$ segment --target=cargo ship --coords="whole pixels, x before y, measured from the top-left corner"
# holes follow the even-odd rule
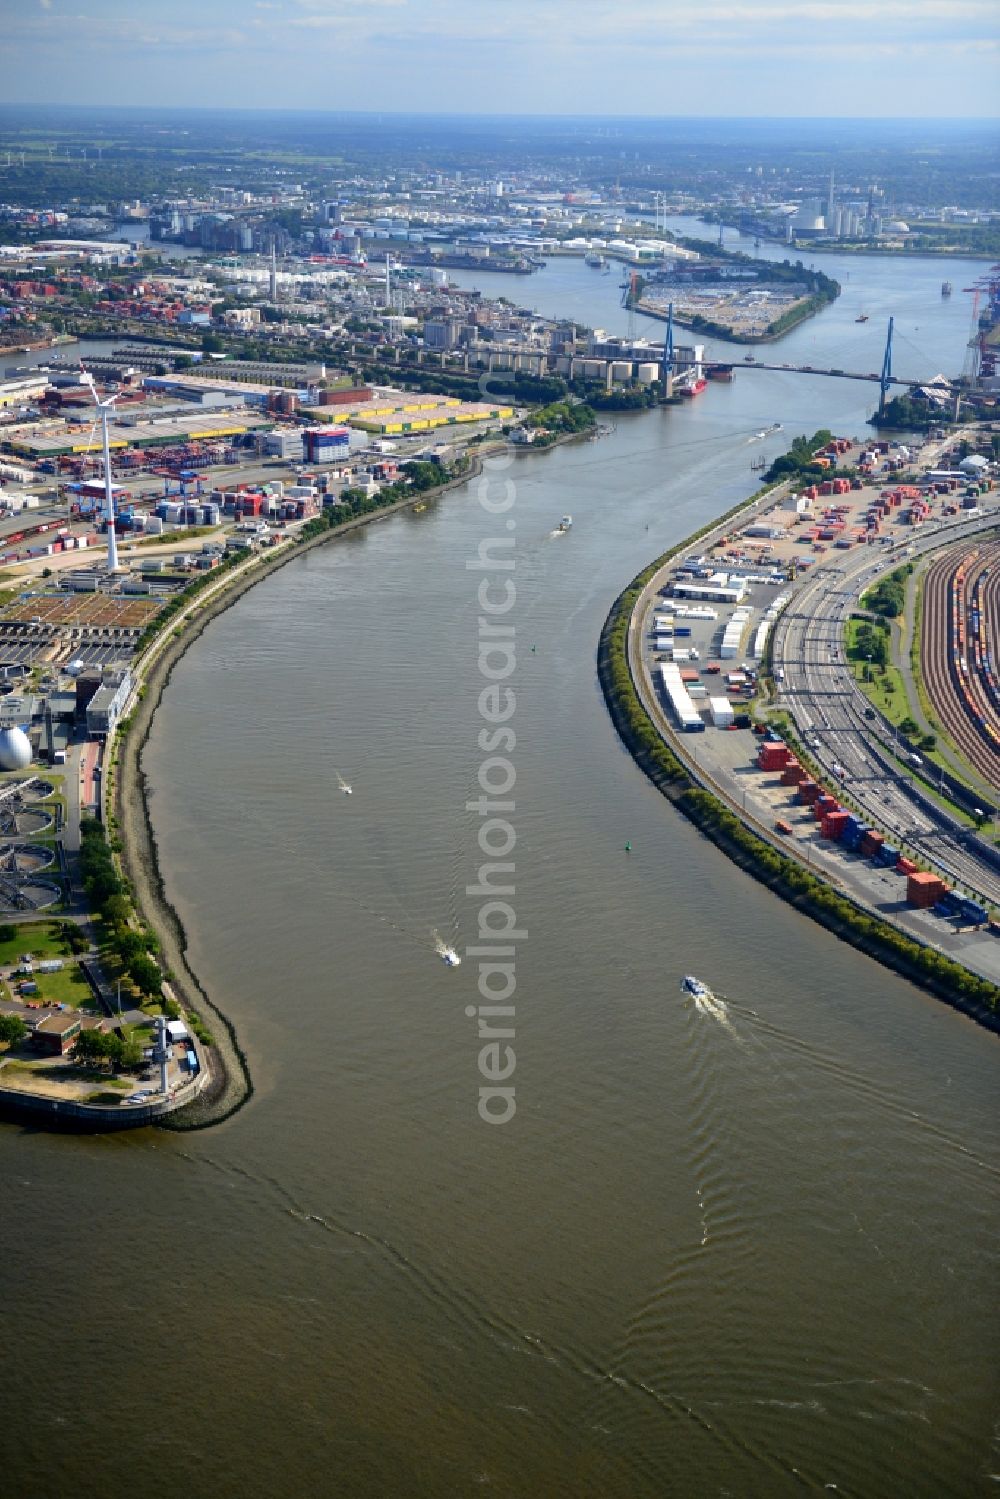
[[[679,393],[683,396],[690,399],[701,393],[707,387],[707,380],[703,378],[694,381],[690,386],[682,387]]]

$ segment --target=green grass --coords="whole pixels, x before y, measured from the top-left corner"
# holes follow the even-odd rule
[[[60,1003],[69,1005],[74,1008],[93,1005],[96,1009],[97,1002],[89,985],[75,962],[56,973],[33,974],[33,981],[38,985],[38,993],[28,997],[50,1003]]]
[[[220,527],[190,527],[182,530],[177,530],[151,536],[134,543],[137,547],[147,547],[159,545],[175,545],[179,546],[194,539],[214,534]]]
[[[68,945],[59,932],[57,923],[43,923],[22,924],[16,928],[14,936],[0,940],[0,966],[17,964],[22,953],[31,953],[34,958],[67,957],[69,950]]]

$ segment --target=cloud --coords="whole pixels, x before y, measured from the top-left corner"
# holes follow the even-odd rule
[[[623,7],[600,0],[503,0],[498,6],[457,0],[164,0],[75,0],[87,18],[49,0],[18,6],[0,1],[8,60],[4,81],[23,98],[50,80],[66,98],[105,98],[110,84],[125,101],[124,71],[144,80],[138,102],[242,106],[263,89],[267,107],[330,105],[330,67],[339,61],[336,106],[369,109],[451,110],[570,112],[591,108],[629,113],[756,111],[905,112],[909,101],[933,102],[932,112],[991,110],[998,31],[995,0],[780,0],[631,0]],[[224,63],[239,48],[240,76]]]

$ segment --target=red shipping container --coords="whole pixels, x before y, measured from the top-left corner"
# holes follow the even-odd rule
[[[897,861],[895,868],[897,872],[909,875],[918,872],[918,866],[908,858],[900,857]]]
[[[866,833],[863,837],[859,846],[860,852],[864,855],[869,856],[877,852],[884,842],[884,836],[873,830]]]
[[[760,747],[758,758],[758,763],[762,769],[771,770],[783,768],[789,758],[789,751],[787,746],[782,743],[778,743],[771,741],[765,741]]]

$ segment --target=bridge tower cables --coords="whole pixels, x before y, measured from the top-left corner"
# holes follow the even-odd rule
[[[883,414],[885,406],[887,393],[893,380],[892,371],[892,346],[894,319],[891,315],[888,321],[887,335],[880,380],[880,390],[879,413]]]
[[[672,301],[668,306],[668,312],[666,330],[663,348],[662,367],[662,375],[664,387],[664,393],[667,397],[672,393],[671,386],[674,370],[673,306]]]

